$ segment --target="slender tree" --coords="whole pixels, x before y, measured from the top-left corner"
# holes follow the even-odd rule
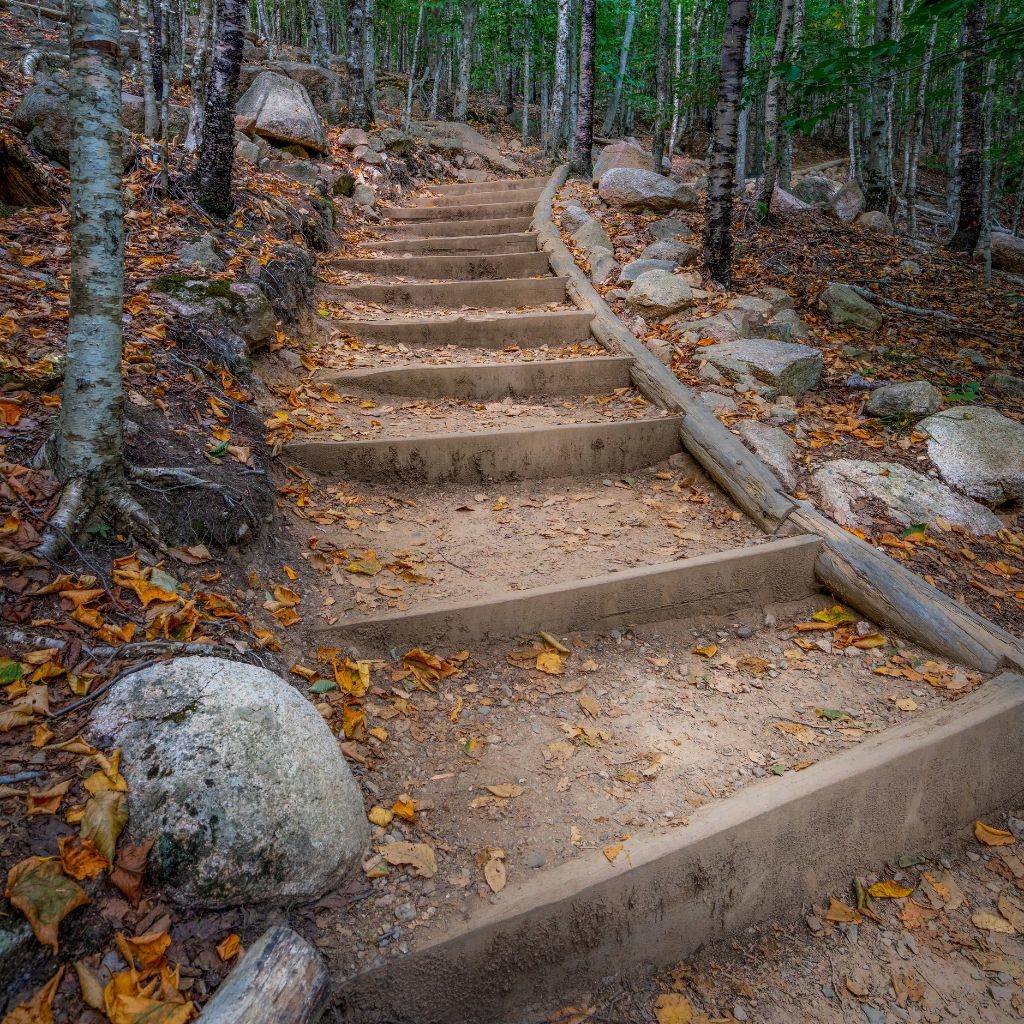
[[[202,141],[206,86],[209,68],[212,36],[213,36],[214,0],[200,0],[196,42],[193,54],[190,72],[190,82],[191,100],[189,125],[185,142],[185,152],[195,153]]]
[[[732,266],[732,202],[735,185],[736,149],[744,67],[744,55],[750,20],[750,0],[728,0],[721,55],[717,102],[709,159],[709,182],[705,213],[704,266],[713,282],[722,287],[730,285]]]
[[[619,55],[618,71],[615,78],[612,95],[601,130],[602,134],[606,136],[612,133],[619,114],[623,88],[623,84],[626,74],[630,49],[636,18],[636,0],[629,0],[623,37]]]
[[[669,27],[671,11],[671,0],[660,0],[658,27],[656,66],[656,108],[652,147],[652,151],[656,170],[662,172],[665,147],[666,128],[670,103],[669,36]]]
[[[983,159],[984,112],[985,60],[983,52],[986,21],[986,0],[973,0],[965,15],[965,34],[968,53],[964,71],[960,161],[958,171],[959,193],[959,208],[956,228],[948,244],[950,251],[973,253],[982,231],[983,185]]]
[[[596,18],[596,0],[582,0],[579,69],[579,95],[575,136],[571,164],[573,172],[583,176],[589,176],[592,168],[594,101],[594,77]]]
[[[324,0],[309,0],[309,17],[310,59],[312,64],[322,67],[327,65],[330,52],[327,19]]]
[[[557,0],[557,26],[555,50],[555,74],[549,124],[549,138],[550,152],[557,152],[563,133],[564,108],[567,89],[569,57],[569,25],[571,0]]]
[[[151,20],[148,0],[138,0],[136,7],[138,40],[139,40],[140,63],[143,68],[151,68],[153,60],[151,49]],[[154,138],[158,129],[158,118],[157,97],[153,74],[142,74],[144,109],[144,133],[147,138]]]
[[[468,104],[477,9],[475,0],[463,0],[459,60],[458,79],[453,111],[453,115],[456,121],[466,121],[468,112]]]
[[[529,145],[529,109],[532,85],[531,78],[531,58],[533,33],[532,20],[532,0],[524,0],[523,83],[523,98],[521,124],[522,143],[524,148]]]
[[[370,123],[370,112],[368,99],[366,95],[364,61],[364,10],[362,0],[349,0],[346,30],[346,62],[349,115],[349,120],[358,127],[368,128]]]
[[[197,163],[194,186],[199,204],[212,216],[224,218],[230,214],[232,207],[231,189],[234,140],[234,113],[243,44],[244,9],[242,0],[217,0],[217,15],[218,27],[205,103],[203,136]]]
[[[890,139],[888,108],[887,100],[889,85],[889,60],[878,60],[870,91],[870,124],[866,158],[864,162],[864,191],[867,209],[889,213],[892,196],[892,183],[888,158]],[[892,38],[894,22],[893,0],[876,0],[873,43],[877,45],[886,42]]]
[[[764,131],[764,157],[763,172],[758,193],[759,219],[766,220],[770,215],[771,204],[777,182],[781,157],[782,138],[780,120],[782,109],[783,84],[781,70],[791,29],[793,9],[793,0],[780,0],[775,38],[765,100]]]

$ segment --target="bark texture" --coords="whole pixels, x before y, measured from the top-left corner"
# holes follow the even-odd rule
[[[636,0],[630,0],[627,12],[623,38],[619,56],[618,69],[613,88],[612,95],[601,130],[602,135],[607,136],[611,134],[617,120],[620,108],[623,85],[626,73],[632,37],[636,19]]]
[[[727,288],[731,280],[732,259],[732,201],[735,185],[736,151],[746,43],[750,20],[750,0],[729,0],[721,56],[718,96],[709,162],[709,183],[705,215],[706,231],[704,251],[705,268],[714,282]]]
[[[782,140],[780,125],[782,106],[783,84],[780,70],[784,59],[791,26],[793,7],[792,0],[783,0],[779,6],[778,20],[765,100],[764,133],[764,168],[758,195],[759,219],[766,220],[770,215],[771,203],[780,170]]]
[[[576,129],[571,166],[575,173],[585,176],[591,175],[592,163],[594,99],[594,74],[596,19],[596,0],[582,0],[582,9],[579,72],[579,94]]]
[[[959,172],[959,208],[956,229],[948,244],[950,251],[973,252],[981,235],[983,199],[983,164],[982,155],[984,127],[985,60],[982,52],[986,21],[986,9],[984,0],[974,0],[965,15],[966,45],[970,48],[964,71]]]
[[[218,29],[206,95],[203,138],[197,163],[195,183],[197,198],[202,208],[215,217],[224,218],[230,214],[232,207],[231,189],[234,140],[234,112],[243,44],[244,8],[241,0],[217,0]]]
[[[569,24],[571,0],[558,0],[558,13],[555,58],[555,75],[549,123],[549,142],[552,152],[557,151],[562,135],[565,103],[568,78]]]
[[[349,0],[348,17],[346,28],[346,39],[347,51],[346,62],[347,70],[349,119],[353,124],[363,128],[369,128],[370,114],[366,93],[363,59],[364,41],[364,10],[362,0]]]
[[[70,30],[71,66],[70,70],[71,270],[70,309],[63,393],[54,467],[62,483],[85,481],[89,489],[99,491],[120,481],[123,474],[123,402],[121,372],[124,245],[123,241],[121,87],[119,64],[119,12],[116,0],[83,0],[72,7]]]
[[[472,67],[473,44],[476,24],[476,0],[463,0],[462,13],[461,39],[459,57],[458,79],[453,114],[455,121],[465,121],[467,117],[470,82]]]
[[[656,169],[660,174],[665,151],[666,129],[670,101],[669,88],[670,71],[669,66],[669,26],[671,11],[671,0],[660,0],[658,27],[658,33],[656,75],[656,101],[657,105],[652,143],[652,152]]]
[[[890,62],[882,60],[878,62],[878,73],[871,86],[870,105],[870,124],[867,149],[863,172],[866,209],[891,214],[892,185],[888,157],[890,139],[888,101],[889,90],[887,73]],[[877,44],[892,38],[894,19],[892,0],[876,0],[873,43]]]

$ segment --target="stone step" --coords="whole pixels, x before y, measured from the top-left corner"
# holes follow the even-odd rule
[[[442,645],[445,649],[545,631],[561,635],[576,630],[606,631],[624,625],[725,616],[752,609],[761,612],[770,605],[803,600],[819,592],[813,566],[822,541],[818,537],[802,536],[735,549],[522,591],[500,592],[485,600],[443,602],[419,610],[341,621],[319,634],[366,655],[394,647]]]
[[[545,278],[526,278],[480,281],[448,281],[428,283],[399,283],[363,284],[344,286],[323,285],[323,290],[328,299],[335,302],[354,301],[372,303],[393,308],[451,309],[464,307],[511,310],[521,307],[539,306],[566,301],[566,278],[549,277]]]
[[[549,177],[533,177],[520,179],[496,179],[477,182],[453,183],[429,186],[431,190],[445,195],[454,194],[467,195],[484,192],[495,191],[510,192],[543,188],[547,185]]]
[[[286,446],[287,458],[320,474],[340,476],[349,480],[388,481],[393,487],[448,482],[466,483],[558,477],[616,475],[657,463],[681,451],[679,416],[659,418],[438,434],[360,441],[307,440],[293,442]]]
[[[450,219],[439,221],[397,223],[386,225],[383,230],[388,238],[430,238],[456,236],[485,235],[501,233],[518,233],[530,231],[532,222],[532,215],[462,221]]]
[[[435,255],[402,257],[344,258],[332,260],[331,269],[389,277],[452,281],[495,280],[536,277],[550,273],[548,257],[544,252],[535,251],[523,253],[464,255]]]
[[[499,191],[472,193],[468,195],[464,194],[422,195],[410,200],[410,205],[414,207],[448,207],[465,205],[469,202],[478,205],[525,201],[536,202],[544,190],[544,186],[514,191]]]
[[[339,386],[387,394],[425,398],[448,398],[491,401],[511,396],[517,398],[538,395],[574,395],[599,394],[630,385],[631,357],[596,356],[591,357],[520,362],[491,362],[450,365],[416,364],[384,369],[356,369],[324,374],[321,378]]]
[[[535,204],[533,199],[496,203],[434,207],[423,206],[403,207],[380,207],[381,215],[393,221],[458,221],[481,220],[490,221],[505,218],[532,216]]]
[[[590,340],[591,312],[578,310],[556,310],[558,311],[471,316],[436,316],[429,318],[397,318],[377,320],[358,319],[335,321],[341,330],[361,341],[388,344],[403,344],[411,348],[453,345],[486,349],[500,349],[512,345],[532,347],[586,342]]]
[[[365,248],[386,253],[399,253],[419,255],[441,255],[463,253],[524,253],[538,251],[537,235],[528,232],[487,235],[458,235],[450,237],[395,239],[365,243]]]

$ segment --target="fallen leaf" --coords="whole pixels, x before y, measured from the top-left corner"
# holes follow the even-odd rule
[[[520,796],[524,791],[521,786],[514,784],[499,784],[495,785],[489,785],[485,787],[491,794],[498,797],[510,799]]]
[[[560,675],[564,673],[565,669],[565,658],[554,650],[546,650],[537,655],[535,665],[536,669],[550,675]]]
[[[91,839],[109,863],[113,863],[116,843],[128,820],[128,809],[127,798],[123,792],[105,791],[94,794],[85,806],[80,829],[82,837]]]
[[[804,744],[811,744],[817,742],[818,736],[814,731],[797,723],[785,721],[774,723],[776,729],[794,737]]]
[[[52,1006],[54,998],[63,976],[65,968],[61,966],[56,973],[46,984],[27,1000],[14,1007],[3,1019],[3,1024],[53,1024],[53,1013]]]
[[[373,824],[384,829],[390,824],[394,817],[394,812],[380,805],[374,805],[368,813],[368,820]]]
[[[694,1018],[694,1011],[690,1000],[681,994],[672,992],[660,995],[656,1002],[654,1011],[658,1024],[691,1024]]]
[[[26,798],[27,804],[27,816],[56,814],[62,801],[74,780],[70,779],[43,790],[29,790]]]
[[[64,872],[70,877],[79,880],[97,877],[105,872],[109,866],[105,858],[92,840],[75,835],[60,837],[57,841],[61,864]]]
[[[138,905],[141,898],[143,888],[146,862],[154,841],[148,840],[138,845],[125,844],[119,852],[109,879],[114,886],[118,888],[133,906]]]
[[[714,644],[703,646],[696,646],[692,649],[692,653],[696,654],[708,659],[713,658],[718,650],[718,646]]]
[[[83,960],[78,960],[74,964],[84,1002],[93,1009],[102,1010],[104,1005],[103,998],[103,986],[93,969]]]
[[[391,810],[396,817],[411,823],[415,823],[416,818],[414,801],[406,794],[400,794],[393,804]]]
[[[984,912],[977,912],[971,916],[972,923],[979,929],[1002,934],[1016,934],[1016,929],[1010,921],[1000,915]]]
[[[875,882],[868,889],[868,894],[873,898],[899,899],[909,896],[913,891],[913,887],[905,887],[894,881],[886,881]]]
[[[418,843],[398,842],[384,845],[378,851],[387,863],[396,866],[409,866],[416,875],[425,878],[433,878],[437,871],[436,857],[433,849],[428,844]]]
[[[89,903],[90,899],[80,887],[63,873],[60,862],[57,858],[29,857],[9,869],[5,895],[13,905],[23,912],[39,942],[52,947],[55,955],[58,951],[58,928],[61,921],[75,909]]]
[[[974,833],[977,840],[984,845],[996,847],[1012,845],[1015,840],[1011,832],[991,827],[980,821],[976,821]]]
[[[131,938],[120,932],[115,933],[115,943],[129,967],[135,967],[145,972],[159,967],[165,960],[165,954],[170,945],[171,939],[166,931],[155,931]]]
[[[859,924],[862,920],[861,914],[855,909],[850,907],[838,900],[834,897],[830,897],[830,904],[828,910],[825,915],[825,919],[834,923],[846,923]]]
[[[496,858],[491,858],[485,865],[483,869],[485,880],[492,892],[497,893],[501,891],[505,887],[507,880],[507,872],[503,861]]]
[[[230,933],[223,941],[216,946],[216,951],[221,960],[226,962],[238,957],[241,951],[241,940],[239,935],[235,933]]]
[[[616,859],[622,852],[624,848],[624,844],[620,842],[620,843],[611,844],[605,847],[602,852],[605,857],[610,863],[614,863]]]
[[[997,904],[1000,914],[1010,922],[1018,933],[1024,935],[1024,909],[1021,905],[1006,894],[999,895]]]

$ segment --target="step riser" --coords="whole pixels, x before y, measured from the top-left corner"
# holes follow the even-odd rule
[[[468,221],[449,220],[387,225],[384,230],[388,238],[427,238],[453,236],[485,235],[500,233],[518,233],[530,231],[533,217],[524,216]]]
[[[639,968],[668,968],[711,944],[769,922],[801,923],[807,907],[849,887],[850,881],[908,851],[932,856],[979,820],[1020,803],[1020,736],[1024,726],[1024,679],[1006,674],[954,704],[916,714],[911,724],[894,727],[805,770],[758,782],[689,815],[689,825],[631,839],[613,865],[597,849],[536,875],[521,868],[493,906],[481,905],[458,930],[434,935],[412,953],[338,982],[335,1004],[340,1020],[366,1022],[408,1020],[423,1024],[483,1024],[526,1019],[527,1008],[571,1005],[600,987],[605,978]],[[501,965],[501,984],[495,984],[495,965]],[[800,1012],[788,1019],[806,1020]]]
[[[507,397],[520,398],[537,395],[562,395],[601,394],[630,385],[632,359],[620,357],[594,357],[588,358],[528,363],[489,363],[459,366],[416,365],[384,370],[358,370],[322,377],[340,387],[419,398],[446,398],[491,401]]]
[[[431,186],[431,190],[446,195],[468,195],[476,193],[495,191],[510,192],[525,190],[544,189],[549,179],[546,177],[535,178],[488,180],[481,182],[454,183]]]
[[[415,207],[447,207],[465,205],[469,203],[476,205],[489,205],[514,201],[535,202],[545,190],[541,188],[518,190],[514,193],[506,192],[498,192],[474,193],[467,195],[432,195],[424,196],[411,200],[411,205]],[[514,195],[514,200],[509,198]]]
[[[387,481],[391,486],[448,483],[471,484],[515,480],[620,474],[658,463],[681,451],[678,417],[660,419],[505,430],[346,442],[316,441],[295,442],[287,447],[288,458],[318,473],[340,476],[350,480]]]
[[[536,252],[538,248],[536,236],[529,233],[513,233],[504,235],[458,236],[449,238],[425,239],[392,239],[384,241],[366,243],[366,249],[388,253],[398,253],[414,255],[424,255],[521,253]]]
[[[336,302],[353,301],[370,302],[396,309],[457,309],[465,306],[482,309],[512,309],[524,306],[539,306],[566,301],[565,278],[542,278],[493,281],[460,281],[438,284],[371,284],[324,288],[328,299]]]
[[[403,277],[451,281],[496,280],[533,277],[547,274],[550,270],[547,254],[539,252],[516,254],[486,254],[475,256],[448,256],[390,257],[363,259],[339,259],[332,262],[332,269],[389,277]]]
[[[381,210],[382,215],[393,221],[470,221],[531,216],[535,205],[532,201],[466,206],[385,208]]]
[[[335,321],[338,327],[361,341],[389,344],[404,344],[414,348],[452,345],[495,350],[512,345],[527,347],[591,342],[590,327],[592,316],[589,312],[564,311],[552,313],[529,313],[475,320],[467,319],[407,321]]]
[[[482,641],[492,641],[545,630],[560,634],[577,630],[606,631],[616,627],[663,621],[713,618],[808,598],[819,592],[814,573],[814,562],[821,540],[801,537],[724,552],[521,592],[505,593],[471,603],[451,602],[421,611],[339,624],[324,630],[322,634],[349,646],[358,645],[360,655],[394,646],[442,644],[446,649]]]

